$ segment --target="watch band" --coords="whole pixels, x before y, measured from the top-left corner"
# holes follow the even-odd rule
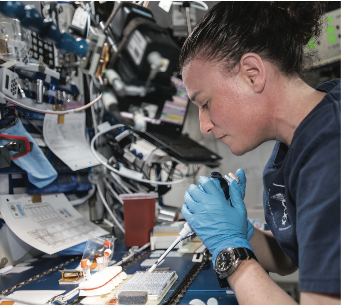
[[[217,272],[216,271],[217,278],[221,289],[222,288],[230,288],[230,286],[228,282],[227,277],[221,278]]]
[[[240,260],[250,259],[252,258],[256,260],[258,263],[258,261],[254,253],[254,252],[247,248],[243,247],[241,248],[235,248],[234,250]]]

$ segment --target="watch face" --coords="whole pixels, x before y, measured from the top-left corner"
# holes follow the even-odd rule
[[[220,252],[216,261],[217,265],[216,267],[218,271],[222,271],[223,272],[228,270],[231,264],[232,258],[231,259],[231,254],[228,252]]]

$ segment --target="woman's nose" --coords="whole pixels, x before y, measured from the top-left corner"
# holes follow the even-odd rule
[[[200,125],[200,129],[203,134],[207,134],[211,133],[214,126],[208,115],[203,112],[200,111],[199,115]]]

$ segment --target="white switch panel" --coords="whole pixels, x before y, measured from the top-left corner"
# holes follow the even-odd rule
[[[6,68],[1,68],[0,71],[0,91],[10,98],[17,99],[18,89],[18,74],[13,72],[10,70]]]

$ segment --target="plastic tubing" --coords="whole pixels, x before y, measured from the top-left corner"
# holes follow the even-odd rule
[[[53,111],[43,110],[32,107],[26,105],[16,101],[6,96],[3,96],[4,99],[9,102],[22,107],[29,110],[41,113],[48,114],[60,115],[64,115],[68,114],[82,111],[90,107],[101,99],[102,95],[101,93],[96,99],[91,102],[90,103],[78,108],[66,111]],[[3,93],[0,94],[4,95]]]
[[[152,184],[163,185],[170,185],[177,184],[182,182],[186,179],[184,176],[180,179],[175,181],[162,182],[136,178],[130,175],[127,175],[120,172],[116,169],[111,166],[107,163],[107,159],[105,163],[104,158],[99,155],[95,149],[95,143],[97,139],[98,138],[102,135],[112,130],[122,127],[126,126],[122,124],[118,124],[113,126],[109,128],[96,134],[91,141],[90,147],[96,159],[103,165],[110,170],[119,175],[122,176],[141,182]]]
[[[97,183],[97,188],[100,198],[108,212],[110,214],[114,221],[123,233],[125,233],[125,230],[115,216],[108,205],[101,190],[99,185]]]

